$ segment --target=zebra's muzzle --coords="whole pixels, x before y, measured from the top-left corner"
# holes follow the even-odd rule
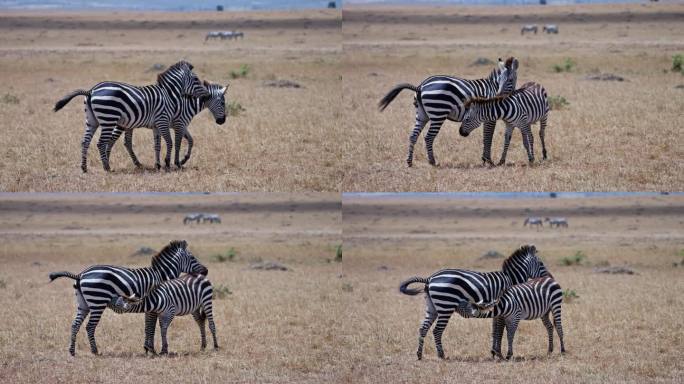
[[[465,137],[469,136],[470,132],[463,130],[465,129],[460,128],[459,130],[459,134],[463,137]]]
[[[225,116],[221,118],[217,118],[216,120],[216,124],[221,125],[223,125],[224,124],[226,120]]]

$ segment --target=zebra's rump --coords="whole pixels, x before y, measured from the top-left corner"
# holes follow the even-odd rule
[[[430,277],[427,289],[429,295],[434,305],[439,309],[455,309],[461,302],[490,302],[497,298],[499,294],[508,284],[505,276],[500,272],[493,272],[483,273],[474,271],[455,269],[445,269],[437,272]]]
[[[89,306],[100,306],[108,304],[114,296],[124,296],[129,297],[135,295],[139,297],[146,293],[141,285],[140,281],[144,274],[139,270],[134,270],[122,267],[105,265],[96,265],[84,270],[80,275],[80,285],[79,290]]]
[[[116,82],[103,82],[98,84],[91,90],[90,105],[93,112],[100,122],[104,122],[109,121],[130,128],[146,126],[150,125],[155,114],[152,113],[164,107],[164,99],[169,97],[161,87],[153,86],[149,86],[139,87],[124,83]]]

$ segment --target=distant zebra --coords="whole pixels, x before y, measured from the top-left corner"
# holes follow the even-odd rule
[[[179,278],[163,282],[150,291],[146,296],[137,299],[128,296],[124,297],[120,296],[112,299],[112,308],[115,312],[124,313],[145,313],[145,339],[144,346],[145,352],[156,353],[154,347],[154,336],[156,323],[158,318],[161,331],[162,343],[161,354],[168,354],[167,330],[174,317],[191,314],[200,328],[201,342],[201,350],[206,349],[206,340],[205,321],[208,320],[210,330],[212,334],[214,349],[218,349],[212,302],[213,288],[209,280],[202,275],[196,276],[185,275]]]
[[[459,269],[446,269],[439,271],[427,278],[415,277],[402,282],[400,286],[400,292],[409,295],[417,295],[425,291],[426,309],[426,314],[419,331],[419,335],[417,355],[418,359],[422,359],[424,338],[432,325],[436,320],[436,325],[433,331],[438,356],[443,359],[445,355],[442,345],[441,338],[451,316],[455,311],[463,317],[471,317],[472,311],[472,303],[489,303],[495,300],[509,287],[526,281],[531,278],[549,275],[548,271],[536,254],[536,247],[532,245],[525,245],[516,250],[513,254],[504,261],[501,271],[483,273]],[[420,289],[408,289],[408,285],[413,283],[423,283],[424,287]]]
[[[193,221],[199,224],[204,216],[204,214],[200,213],[193,213],[185,216],[183,220],[183,224],[185,225]]]
[[[531,228],[533,225],[536,226],[538,227],[536,228],[543,227],[543,222],[542,218],[538,217],[527,217],[524,222],[523,226],[527,226],[528,224]]]
[[[545,132],[549,110],[548,96],[545,90],[540,84],[529,82],[506,97],[501,96],[488,99],[472,98],[465,105],[467,109],[459,131],[462,136],[467,136],[483,122],[501,119],[506,123],[505,142],[499,166],[505,164],[506,157],[513,129],[517,126],[521,132],[524,146],[527,152],[529,162],[534,163],[534,140],[530,125],[540,121],[540,138],[542,145],[543,160],[547,160],[547,153],[545,145]]]
[[[548,218],[549,217],[545,218],[545,221],[548,222],[550,227],[554,227],[555,226],[556,228],[563,227],[567,228],[568,227],[568,223],[566,218],[562,217]]]
[[[209,222],[210,223],[221,223],[221,219],[219,215],[215,214],[205,214],[203,217],[203,223]]]
[[[244,39],[244,32],[238,31],[234,31],[233,34],[233,38],[237,40],[239,36],[239,38]]]
[[[414,104],[416,111],[415,124],[409,139],[408,155],[406,160],[409,167],[412,167],[414,147],[422,130],[429,120],[430,127],[425,137],[425,141],[429,164],[436,165],[436,161],[433,153],[433,142],[445,120],[462,121],[465,110],[464,105],[469,98],[476,97],[493,97],[497,95],[510,93],[515,89],[517,78],[518,60],[512,57],[504,63],[499,58],[499,64],[490,74],[487,78],[471,80],[446,76],[432,76],[426,79],[417,87],[410,84],[399,84],[387,93],[380,101],[378,106],[381,112],[390,104],[403,89],[415,91]],[[496,121],[485,122],[483,136],[484,142],[482,159],[484,163],[492,163],[490,153],[492,137]]]
[[[180,111],[174,122],[172,127],[175,133],[175,155],[174,160],[175,164],[184,165],[190,158],[193,145],[193,139],[188,130],[189,125],[193,118],[207,107],[214,117],[216,124],[220,125],[224,124],[226,120],[225,105],[225,95],[229,85],[224,86],[204,81],[203,84],[210,94],[208,98],[204,98],[182,97],[180,103]],[[107,155],[108,159],[112,148],[124,130],[125,132],[125,146],[132,160],[136,167],[142,166],[133,150],[132,129],[122,129],[118,127],[113,133]],[[152,126],[153,130],[156,160],[159,165],[160,139],[159,130]],[[188,141],[188,148],[184,159],[179,161],[181,142],[183,137]]]
[[[166,142],[167,151],[164,166],[169,170],[172,145],[170,130],[180,112],[180,100],[187,96],[202,98],[209,97],[209,92],[203,86],[196,75],[192,71],[193,67],[189,62],[182,61],[175,64],[159,75],[156,84],[140,87],[118,82],[101,82],[88,91],[76,90],[57,102],[54,108],[55,112],[61,109],[74,97],[80,95],[86,96],[85,105],[86,118],[84,138],[82,144],[82,170],[87,173],[87,152],[91,140],[98,127],[102,128],[98,144],[97,144],[105,171],[110,171],[108,154],[113,132],[117,129],[131,129],[141,127],[155,126]],[[162,166],[157,159],[157,170]],[[155,158],[159,159],[159,153]]]
[[[209,40],[210,39],[214,39],[218,38],[223,39],[223,32],[217,31],[211,31],[213,32],[208,32],[205,38],[205,42]]]
[[[51,281],[61,277],[66,277],[76,280],[74,285],[78,308],[77,313],[72,325],[69,353],[75,356],[75,344],[77,334],[84,319],[90,314],[86,328],[92,353],[98,354],[95,338],[95,330],[106,307],[111,305],[112,298],[123,295],[129,297],[134,295],[140,297],[144,296],[156,285],[163,281],[177,278],[182,272],[206,275],[208,271],[192,254],[187,248],[187,241],[173,241],[152,258],[151,267],[133,269],[119,266],[101,265],[91,266],[77,275],[66,271],[49,273],[49,277]]]
[[[553,330],[554,324],[560,340],[561,353],[565,353],[561,316],[561,307],[563,296],[562,287],[550,276],[531,280],[508,288],[500,298],[490,303],[472,303],[474,317],[493,317],[492,347],[491,352],[492,356],[503,358],[501,351],[501,344],[504,328],[507,330],[508,348],[506,359],[510,359],[513,354],[513,340],[520,320],[532,320],[541,318],[548,334],[548,353],[553,353]],[[553,326],[549,317],[549,313],[553,313]]]
[[[543,32],[547,32],[545,33],[550,34],[552,33],[557,34],[559,33],[559,29],[557,25],[553,24],[548,24],[543,26]]]
[[[538,28],[536,24],[526,24],[528,25],[524,25],[521,29],[521,35],[523,35],[527,32],[532,32],[536,35],[538,31]]]

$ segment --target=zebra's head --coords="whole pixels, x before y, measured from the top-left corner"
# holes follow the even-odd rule
[[[523,245],[504,261],[502,269],[511,279],[514,285],[526,282],[529,279],[546,276],[553,277],[548,271],[541,259],[537,255],[537,250],[535,246],[531,244],[527,245]]]
[[[505,63],[499,57],[498,64],[498,68],[493,71],[492,76],[496,79],[496,83],[498,87],[497,91],[497,95],[508,94],[512,93],[515,90],[517,81],[517,71],[519,63],[513,56],[507,59]]]
[[[187,248],[187,241],[172,241],[153,258],[152,264],[153,268],[158,269],[168,279],[176,278],[183,272],[195,275],[199,274],[204,275],[208,275],[208,269],[197,260]]]
[[[193,71],[193,65],[185,61],[181,61],[169,67],[166,71],[158,75],[158,84],[159,84],[168,88],[179,90],[182,95],[198,98],[203,98],[209,96],[209,93],[197,76]]]
[[[209,109],[215,119],[215,122],[220,125],[224,124],[226,120],[225,98],[229,84],[224,86],[204,81],[203,84],[205,88],[209,91],[209,96],[202,98],[203,106]]]
[[[480,126],[482,122],[481,110],[482,106],[481,103],[482,100],[478,98],[472,98],[465,102],[464,104],[465,111],[459,131],[460,135],[466,138],[472,131]]]
[[[471,307],[471,311],[470,316],[473,317],[491,317],[493,312],[495,308],[500,302],[500,298],[490,303],[486,303],[482,301],[476,303],[474,302],[470,303]]]

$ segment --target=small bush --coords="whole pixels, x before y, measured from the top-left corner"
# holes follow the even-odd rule
[[[342,286],[342,290],[346,292],[351,292],[353,291],[353,287],[352,284],[348,283],[344,283]]]
[[[224,284],[220,284],[220,285],[213,287],[213,294],[212,298],[215,299],[222,299],[232,294],[232,292],[228,287],[223,285]]]
[[[675,54],[677,55],[674,55],[672,60],[673,62],[671,70],[677,72],[684,74],[684,55],[680,54]]]
[[[556,64],[552,67],[556,73],[567,72],[572,72],[572,71],[576,64],[571,58],[566,58],[564,62],[560,64]]]
[[[573,256],[565,257],[561,259],[561,263],[566,266],[579,265],[581,265],[583,261],[587,258],[585,254],[581,251],[577,251]]]
[[[229,75],[230,75],[231,79],[243,78],[247,77],[251,69],[250,69],[249,65],[245,64],[244,64],[236,71],[231,71]]]
[[[216,254],[212,256],[211,255],[211,260],[215,262],[220,262],[220,263],[228,261],[230,262],[234,261],[237,255],[237,251],[232,247],[224,254]]]
[[[342,262],[342,244],[335,246],[336,250],[336,255],[334,260],[337,262]]]
[[[2,289],[6,288],[6,282],[2,279],[0,279],[0,289]]]
[[[563,109],[570,104],[563,96],[557,95],[559,96],[552,96],[548,97],[549,108],[552,110],[558,110]]]
[[[566,289],[564,290],[563,291],[563,298],[566,303],[569,303],[576,299],[580,298],[579,297],[575,291],[575,290],[570,289]]]
[[[2,98],[2,102],[8,104],[19,104],[20,101],[18,97],[14,95],[7,93]]]
[[[231,103],[227,105],[227,108],[229,116],[235,116],[239,115],[242,111],[245,111],[245,108],[241,106],[240,102],[232,101]]]

